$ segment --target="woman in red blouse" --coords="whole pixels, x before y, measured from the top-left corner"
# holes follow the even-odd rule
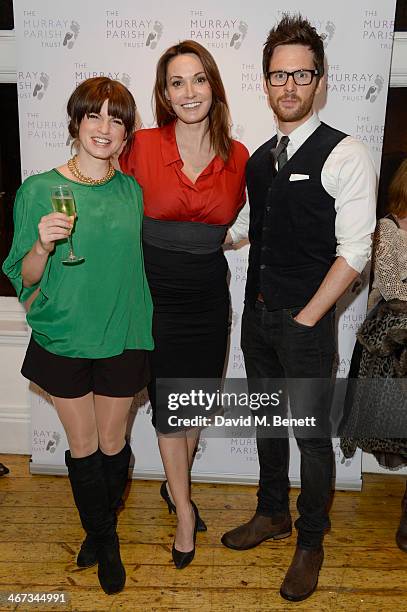
[[[161,493],[171,511],[176,511],[178,522],[172,553],[175,566],[180,569],[189,564],[194,557],[196,531],[205,531],[206,527],[190,497],[190,473],[200,428],[188,428],[187,418],[209,415],[205,408],[188,405],[171,411],[168,406],[168,393],[204,388],[199,379],[215,379],[211,389],[218,388],[226,358],[229,311],[229,294],[226,277],[228,270],[222,247],[227,230],[245,201],[245,185],[244,172],[249,153],[244,146],[231,138],[229,111],[222,81],[215,61],[206,49],[194,41],[185,41],[168,49],[158,61],[154,93],[157,128],[137,131],[131,149],[120,158],[121,170],[134,176],[143,188],[144,204],[143,242],[146,271],[154,303],[153,333],[156,349],[151,353],[152,382],[149,391],[160,450],[168,482],[162,484]],[[174,379],[196,379],[186,388],[176,387]],[[173,379],[161,382],[156,379]]]

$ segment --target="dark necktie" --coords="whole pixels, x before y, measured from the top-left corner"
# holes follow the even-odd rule
[[[279,172],[287,162],[288,159],[287,154],[287,146],[289,142],[289,136],[282,136],[276,148],[270,149],[273,157],[274,163],[278,163],[276,164]]]

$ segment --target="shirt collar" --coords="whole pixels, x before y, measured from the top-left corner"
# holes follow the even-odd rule
[[[161,151],[163,159],[165,165],[169,165],[180,160],[181,160],[176,140],[175,131],[175,121],[174,121],[162,127],[160,131],[161,143]],[[233,172],[237,172],[236,163],[232,153],[226,163],[217,155],[204,174],[210,173],[211,169],[214,172],[220,172],[225,167],[226,170]]]
[[[163,159],[165,165],[168,165],[177,161],[181,159],[176,141],[175,132],[175,121],[164,126],[160,129],[161,151]]]
[[[293,155],[304,143],[319,126],[321,123],[317,114],[316,115],[315,111],[309,119],[294,130],[288,135],[290,140],[287,148],[289,156]],[[277,127],[277,131],[278,143],[281,137],[285,135]]]

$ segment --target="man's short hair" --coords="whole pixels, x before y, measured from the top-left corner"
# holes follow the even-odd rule
[[[303,18],[301,14],[295,15],[284,14],[280,22],[273,28],[270,31],[263,50],[263,73],[265,78],[267,78],[271,58],[275,48],[280,45],[298,44],[306,46],[313,52],[315,68],[318,70],[318,79],[324,75],[324,47],[322,38],[308,20]],[[302,66],[298,68],[306,68]]]

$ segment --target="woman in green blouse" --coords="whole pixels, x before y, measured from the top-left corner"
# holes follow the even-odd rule
[[[153,348],[151,329],[152,303],[144,271],[141,244],[142,192],[135,179],[113,169],[110,159],[132,135],[135,121],[135,104],[131,93],[120,83],[104,77],[85,80],[73,93],[68,101],[69,131],[75,141],[76,155],[64,165],[27,179],[18,191],[15,206],[15,233],[12,248],[2,268],[12,281],[21,302],[34,297],[27,319],[32,329],[32,335],[22,370],[23,375],[37,384],[50,394],[67,435],[70,450],[66,452],[66,462],[76,504],[87,535],[76,561],[81,568],[97,564],[99,580],[106,593],[120,592],[125,582],[125,572],[121,561],[116,528],[116,511],[120,504],[127,480],[131,450],[124,437],[133,395],[145,386],[149,378],[146,352]],[[50,190],[57,185],[68,186],[74,195],[77,218],[52,211]],[[69,253],[68,237],[71,233],[75,252],[84,259],[76,264],[63,264]]]

